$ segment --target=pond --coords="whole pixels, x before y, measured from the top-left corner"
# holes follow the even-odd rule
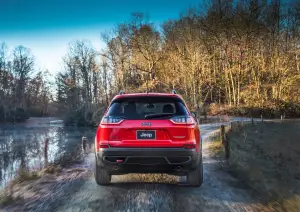
[[[51,162],[60,157],[63,153],[74,152],[81,144],[82,135],[83,136],[87,137],[88,141],[93,142],[95,134],[95,129],[82,127],[67,127],[63,126],[62,122],[53,118],[30,118],[26,123],[11,125],[13,124],[0,125],[0,188],[6,186],[9,181],[14,178],[18,171],[22,167],[31,170],[38,170],[42,168],[46,161]],[[49,137],[48,152],[47,158],[44,155],[45,139]]]

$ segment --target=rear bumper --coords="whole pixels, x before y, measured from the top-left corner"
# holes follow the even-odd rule
[[[193,170],[198,166],[199,162],[202,162],[202,155],[194,149],[174,148],[109,148],[103,149],[96,153],[96,159],[97,165],[103,167],[107,170],[112,174],[140,173],[167,173],[179,175],[186,174],[187,171]]]

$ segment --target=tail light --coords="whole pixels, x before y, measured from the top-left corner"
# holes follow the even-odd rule
[[[192,149],[196,148],[195,144],[186,144],[184,148],[188,149]]]
[[[107,144],[100,144],[99,148],[109,148],[109,145]]]
[[[171,118],[170,121],[175,124],[195,124],[195,121],[193,117],[191,116],[178,116]]]
[[[107,141],[106,140],[103,144],[102,142],[98,140],[97,135],[95,138],[95,151],[97,152],[101,149],[103,149],[110,148],[110,147]]]
[[[124,121],[124,119],[117,117],[106,116],[104,117],[103,117],[100,124],[104,125],[113,124],[119,124]]]

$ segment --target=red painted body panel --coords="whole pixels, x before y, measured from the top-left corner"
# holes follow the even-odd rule
[[[165,120],[125,120],[118,124],[112,124],[104,125],[100,124],[97,130],[95,141],[95,148],[96,152],[99,151],[100,144],[109,144],[110,148],[119,147],[124,147],[122,148],[131,147],[143,147],[147,148],[151,147],[155,147],[178,148],[183,147],[187,144],[194,144],[198,153],[200,146],[200,131],[196,121],[194,124],[174,124],[169,120]],[[136,130],[156,130],[156,140],[136,140]],[[113,100],[119,98],[123,98],[135,96],[155,96],[178,97],[184,102],[180,96],[176,94],[148,93],[136,93],[134,94],[124,94],[115,96]],[[142,126],[142,122],[151,122],[151,126]],[[185,103],[189,115],[190,113]]]

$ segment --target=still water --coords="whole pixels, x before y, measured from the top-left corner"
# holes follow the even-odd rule
[[[44,165],[45,161],[52,162],[64,153],[73,152],[80,146],[82,136],[86,136],[90,142],[94,140],[95,129],[74,127],[66,127],[58,120],[51,118],[30,118],[26,123],[11,125],[13,124],[3,125],[0,124],[0,188],[5,186],[10,180],[14,178],[18,171],[21,167],[33,170],[41,169]],[[44,153],[45,139],[49,137],[48,152],[47,160],[45,158]]]

